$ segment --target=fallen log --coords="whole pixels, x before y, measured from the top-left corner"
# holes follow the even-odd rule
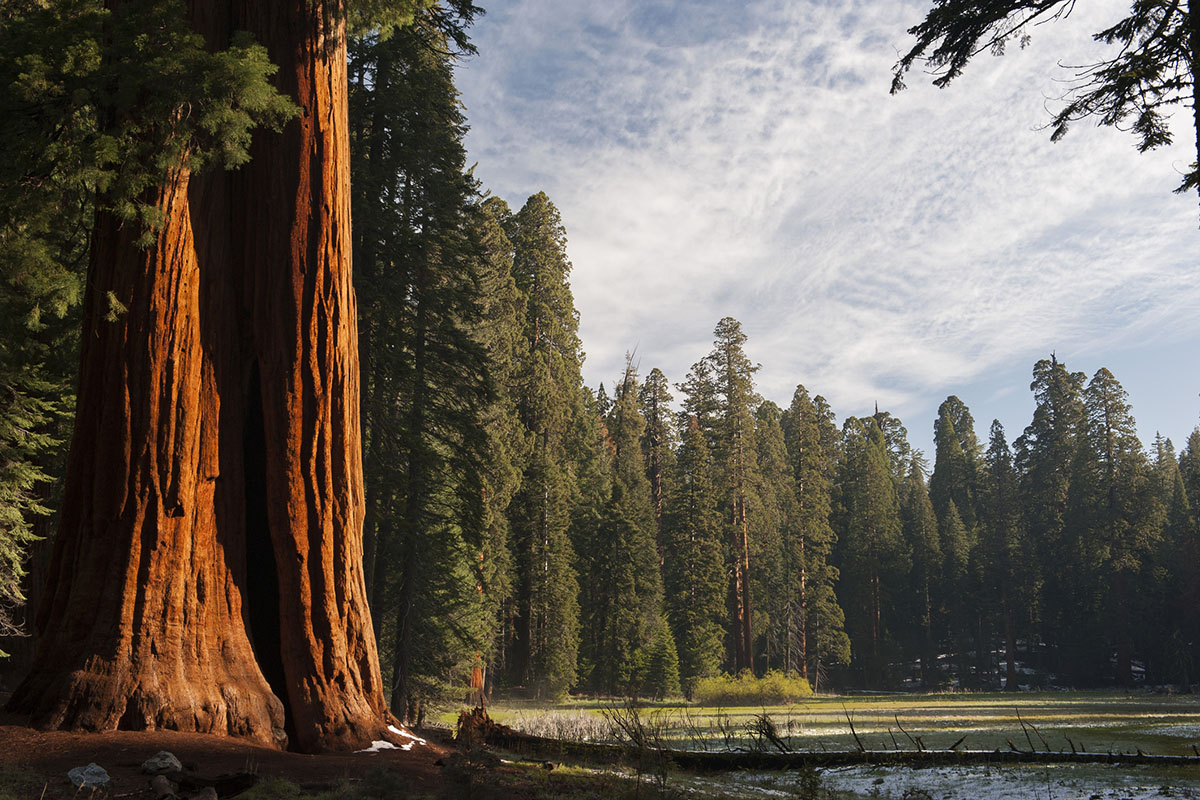
[[[640,749],[630,745],[557,740],[510,731],[489,733],[485,741],[491,747],[522,755],[545,755],[613,764],[631,762],[652,753],[665,758],[676,769],[699,772],[750,769],[764,771],[868,765],[918,768],[949,765],[1058,764],[1076,763],[1175,766],[1200,766],[1200,756],[1152,755],[1141,753],[1054,752],[1014,750],[868,750],[811,752],[743,752]]]

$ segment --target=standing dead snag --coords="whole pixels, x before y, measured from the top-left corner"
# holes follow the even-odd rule
[[[851,716],[845,705],[843,703],[843,709],[852,735],[854,739],[859,752],[866,752],[866,749],[856,732]]]
[[[280,68],[275,85],[302,109],[280,134],[256,133],[250,164],[238,173],[193,176],[178,168],[153,198],[165,221],[148,250],[112,215],[99,215],[89,272],[77,419],[65,486],[64,512],[38,626],[43,636],[33,669],[9,704],[45,727],[91,730],[160,728],[234,734],[310,752],[361,747],[384,733],[386,711],[362,572],[363,497],[359,432],[356,312],[350,272],[349,166],[344,15],[340,3],[309,0],[267,5],[237,0],[227,5],[193,4],[192,23],[215,46],[225,46],[234,30],[250,31]],[[110,295],[127,310],[114,319],[108,311]]]
[[[924,750],[924,748],[920,737],[915,738],[906,731],[900,723],[897,714],[894,718],[899,729],[909,740],[919,752]]]

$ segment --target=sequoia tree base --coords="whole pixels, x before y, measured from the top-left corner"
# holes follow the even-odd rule
[[[272,693],[233,684],[208,684],[198,681],[189,684],[184,698],[162,686],[149,686],[122,678],[109,669],[98,672],[94,668],[63,674],[34,673],[7,708],[11,712],[29,715],[32,726],[47,730],[79,730],[88,731],[164,729],[183,732],[212,733],[246,738],[265,745],[283,749],[289,741],[284,729],[284,707]],[[204,687],[206,697],[197,697],[199,686]]]

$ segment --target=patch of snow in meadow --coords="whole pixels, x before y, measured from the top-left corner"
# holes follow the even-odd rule
[[[1200,739],[1200,725],[1168,725],[1164,726],[1144,729],[1141,733],[1152,735],[1157,735],[1184,738]]]

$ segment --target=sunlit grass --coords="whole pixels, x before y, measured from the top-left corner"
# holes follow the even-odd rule
[[[1192,755],[1200,744],[1200,698],[1109,692],[975,693],[908,695],[817,696],[790,705],[727,708],[692,706],[681,702],[644,704],[641,713],[672,744],[689,749],[749,748],[753,743],[750,731],[757,717],[766,713],[794,750],[844,750],[857,748],[850,723],[867,749],[913,749],[917,737],[928,750],[948,747],[965,734],[964,748],[976,749],[1069,750],[1073,747],[1094,752],[1142,752],[1166,755]],[[620,702],[586,699],[552,705],[498,704],[488,709],[495,720],[528,734],[582,741],[611,741],[616,739],[604,714]],[[446,713],[439,721],[452,727],[457,713]]]

